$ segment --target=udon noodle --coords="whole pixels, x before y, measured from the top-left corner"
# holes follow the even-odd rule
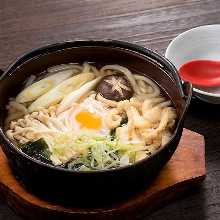
[[[5,123],[6,133],[9,139],[15,143],[21,150],[30,156],[49,164],[56,166],[61,166],[69,169],[83,171],[88,171],[104,169],[113,169],[122,166],[128,165],[145,158],[164,145],[171,139],[172,133],[175,126],[176,117],[176,111],[169,99],[163,95],[160,88],[155,82],[143,75],[132,74],[130,70],[125,67],[118,65],[107,65],[99,69],[87,62],[82,65],[74,64],[63,64],[51,67],[47,69],[46,74],[40,77],[30,76],[25,84],[23,89],[15,98],[11,98],[7,106],[8,114]]]

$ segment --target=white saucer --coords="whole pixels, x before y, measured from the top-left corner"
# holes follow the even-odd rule
[[[194,28],[182,33],[172,40],[168,47],[164,56],[168,59],[174,64],[177,69],[179,69],[181,65],[188,61],[198,59],[203,59],[220,60],[220,24],[210,25],[202,26]],[[220,104],[220,86],[215,88],[201,87],[194,87],[193,90],[195,95],[202,100],[211,103],[216,104]]]

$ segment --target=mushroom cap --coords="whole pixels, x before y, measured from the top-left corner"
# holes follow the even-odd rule
[[[124,75],[120,74],[112,74],[114,75],[110,75],[103,77],[103,78],[100,82],[97,87],[97,92],[99,92],[104,98],[116,101],[120,101],[124,100],[129,99],[133,96],[134,92],[132,86],[129,81]]]

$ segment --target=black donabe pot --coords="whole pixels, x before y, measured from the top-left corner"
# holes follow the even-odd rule
[[[191,99],[192,85],[186,82],[184,90],[175,68],[168,60],[152,51],[139,46],[124,42],[110,41],[83,41],[67,42],[55,44],[31,51],[18,59],[2,74],[0,81],[0,120],[1,125],[0,136],[2,140],[2,147],[9,161],[11,167],[18,179],[30,190],[41,197],[61,203],[66,203],[69,205],[89,205],[89,206],[111,202],[124,198],[141,189],[144,185],[148,184],[170,158],[176,149],[182,133],[184,116]],[[127,67],[139,73],[145,74],[157,82],[172,100],[177,110],[178,118],[177,125],[173,136],[170,142],[147,158],[132,165],[112,170],[89,172],[77,172],[51,166],[38,161],[24,154],[15,146],[10,141],[6,136],[3,130],[3,125],[6,114],[5,106],[8,102],[9,98],[15,96],[21,88],[23,81],[32,74],[37,74],[49,67],[55,65],[74,62],[81,63],[85,61],[93,62],[103,64],[119,64]]]

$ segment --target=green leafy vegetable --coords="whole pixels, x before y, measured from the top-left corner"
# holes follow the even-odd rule
[[[134,161],[136,156],[136,150],[137,145],[133,144],[123,144],[119,142],[116,138],[114,139],[110,136],[94,136],[94,134],[84,133],[78,136],[71,135],[66,137],[66,141],[64,144],[62,135],[58,137],[62,142],[56,141],[54,143],[50,142],[50,152],[46,139],[40,139],[34,142],[29,142],[21,146],[21,150],[28,155],[36,159],[49,164],[59,165],[60,166],[71,170],[82,171],[91,171],[98,170],[113,169],[122,166],[128,165]],[[53,159],[61,160],[61,164],[56,164]]]
[[[128,123],[128,119],[129,118],[126,117],[122,118],[122,119],[119,126],[118,127],[122,127],[124,125]],[[114,140],[115,139],[116,131],[117,127],[115,128],[111,129],[110,132],[111,139]]]
[[[75,170],[84,171],[88,171],[104,169],[115,168],[120,166],[120,157],[119,150],[117,146],[118,142],[117,140],[111,140],[111,136],[103,137],[96,137],[92,136],[82,135],[75,141],[75,149],[83,147],[87,148],[87,154],[81,155],[76,158],[73,159],[66,164],[66,168]]]
[[[28,155],[32,157],[45,163],[51,163],[50,157],[50,153],[48,147],[48,146],[44,140],[42,139],[40,139],[34,142],[29,142],[25,144],[22,145],[21,150]]]

